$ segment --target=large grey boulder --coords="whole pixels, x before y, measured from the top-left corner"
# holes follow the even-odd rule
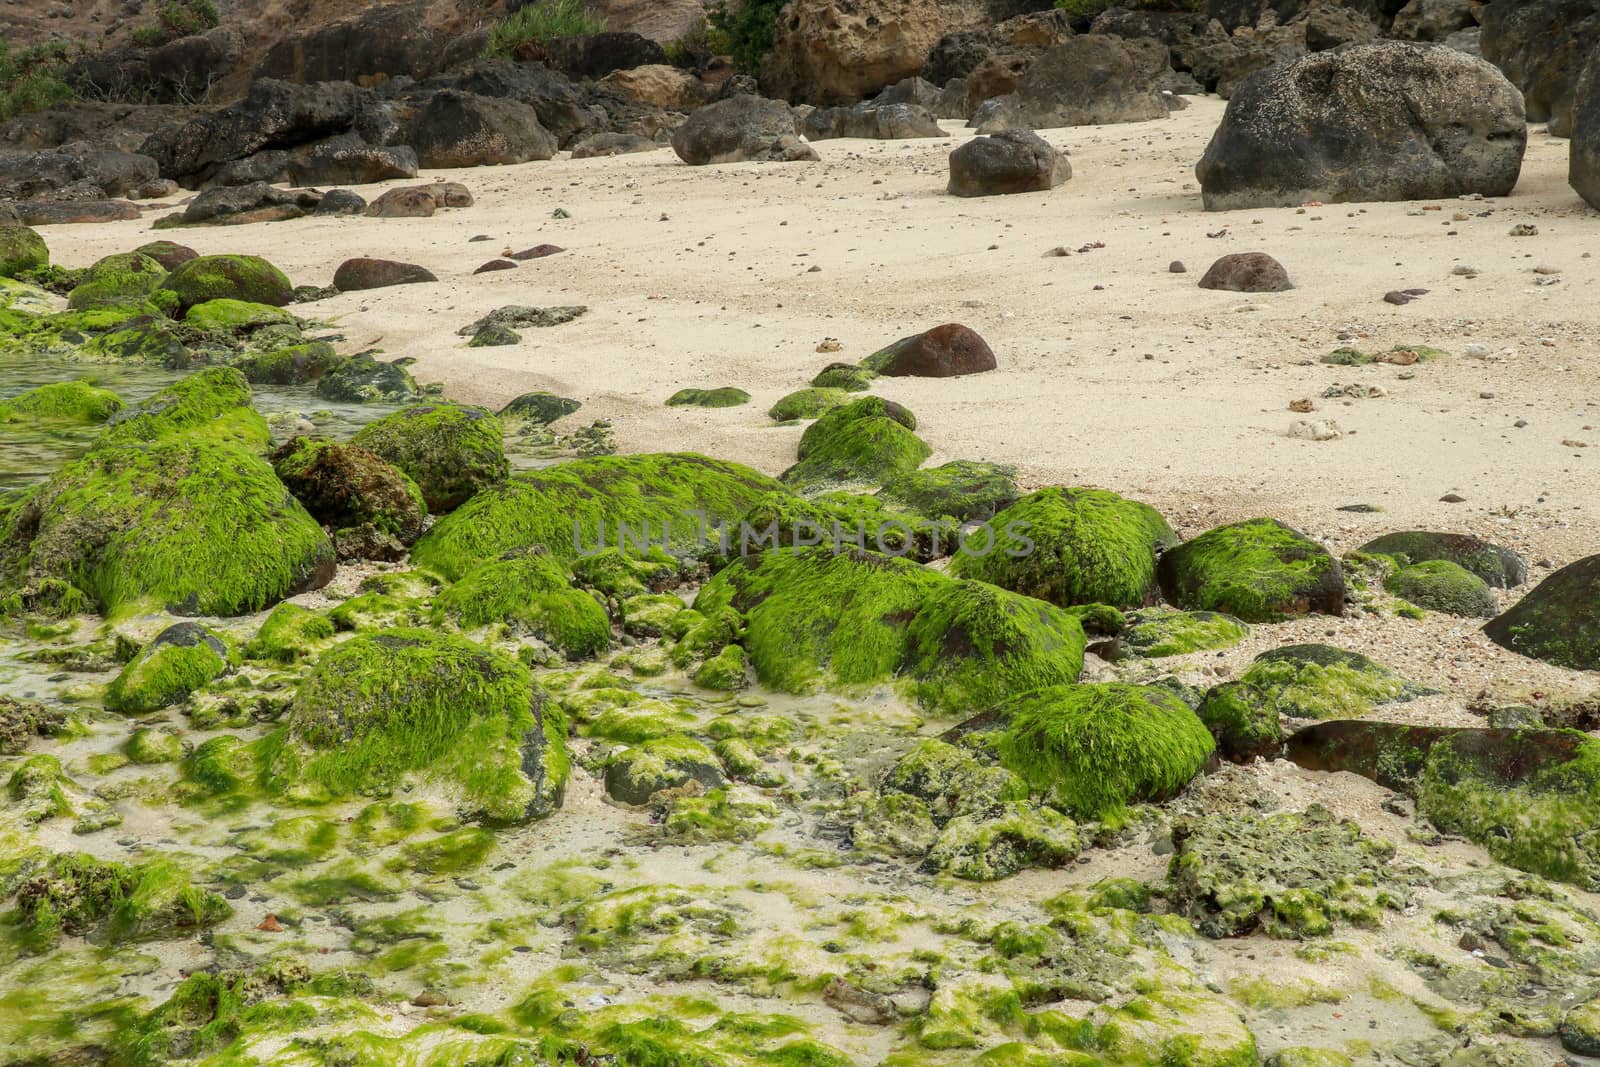
[[[1042,191],[1049,190],[1071,178],[1072,170],[1064,152],[1059,151],[1034,132],[1026,130],[1009,130],[989,136],[975,137],[951,153],[948,192],[953,195],[967,197]]]
[[[431,95],[410,122],[408,139],[420,166],[452,168],[509,164],[550,159],[557,149],[557,140],[542,125],[535,107],[515,100],[491,98],[452,90],[442,90]]]
[[[1527,137],[1521,94],[1489,63],[1442,45],[1379,42],[1311,55],[1293,64],[1256,74],[1237,91],[1196,169],[1207,210],[1297,205],[1306,201],[1347,202],[1444,198],[1474,193],[1492,196],[1508,195],[1518,179]]]
[[[858,105],[854,107],[818,108],[809,113],[801,126],[807,139],[812,141],[839,138],[886,139],[905,139],[949,136],[939,126],[933,114],[926,108],[915,104],[893,103],[880,106]]]
[[[1167,118],[1169,111],[1160,91],[1164,76],[1171,74],[1167,49],[1156,39],[1130,40],[1105,34],[1092,34],[1071,38],[1049,49],[1031,63],[1016,84],[1014,96],[1022,121],[1035,129],[1130,122]]]
[[[697,165],[749,161],[813,161],[819,158],[814,150],[800,140],[796,120],[789,106],[783,102],[741,93],[696,110],[672,136],[672,149],[688,164]]]
[[[1571,142],[1569,154],[1569,183],[1591,207],[1600,208],[1600,63],[1591,59],[1577,85],[1571,119]]]
[[[1589,56],[1600,43],[1600,0],[1494,0],[1482,11],[1480,45],[1484,58],[1497,65],[1524,94],[1527,119],[1533,122],[1548,122],[1551,134],[1566,137],[1571,131],[1574,90]]]

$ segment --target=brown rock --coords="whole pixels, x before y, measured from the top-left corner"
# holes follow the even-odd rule
[[[600,84],[613,88],[638,103],[669,110],[688,111],[707,103],[712,95],[710,89],[689,71],[663,64],[651,64],[630,69],[613,71],[600,79]]]
[[[496,259],[487,262],[474,270],[473,274],[479,274],[516,269],[518,264],[507,259]]]
[[[415,187],[388,190],[367,206],[366,213],[369,217],[388,218],[431,217],[437,209],[434,197],[424,190]]]
[[[17,202],[12,205],[20,221],[26,226],[78,223],[92,223],[131,220],[141,218],[141,211],[137,205],[127,200],[112,200],[41,202]]]
[[[521,261],[542,258],[565,251],[562,247],[551,244],[541,244],[519,252],[508,253],[507,258]]]
[[[1198,285],[1204,289],[1244,292],[1278,292],[1293,289],[1293,284],[1283,266],[1271,256],[1260,252],[1228,254],[1217,260],[1206,273]]]
[[[929,53],[944,33],[944,16],[936,0],[791,0],[778,23],[773,49],[762,69],[762,89],[774,97],[823,105],[852,104],[920,71]]]
[[[885,376],[951,377],[984,372],[996,368],[996,359],[988,344],[974,331],[963,325],[951,323],[939,326],[920,334],[901,339],[865,360],[865,365]]]
[[[333,282],[335,287],[342,292],[360,291],[405,284],[411,284],[437,281],[436,276],[421,266],[386,260],[369,258],[355,258],[346,261],[337,269]]]

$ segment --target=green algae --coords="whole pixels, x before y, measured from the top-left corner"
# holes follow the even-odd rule
[[[128,715],[144,714],[181,702],[191,693],[211,682],[236,664],[237,656],[221,636],[195,623],[180,623],[166,629],[137,654],[108,686],[105,696],[106,708]]]
[[[964,522],[988,520],[998,512],[1017,502],[1021,495],[1015,483],[1016,468],[1007,465],[957,459],[937,467],[906,471],[887,480],[879,491],[879,497],[892,507],[915,514]]]
[[[293,289],[287,277],[265,259],[246,255],[210,255],[198,257],[180,264],[169,273],[161,284],[161,289],[174,293],[180,310],[185,312],[192,306],[219,299],[229,299],[280,307],[293,301]]]
[[[99,440],[96,449],[156,441],[183,435],[223,443],[235,443],[254,449],[263,448],[271,438],[264,420],[250,407],[253,397],[248,383],[236,369],[215,366],[189,375],[162,389],[135,406],[120,413]]]
[[[652,739],[614,752],[606,760],[604,777],[607,794],[623,804],[644,805],[662,790],[677,789],[693,781],[710,790],[723,785],[725,780],[721,765],[711,750],[699,741],[678,735]]]
[[[765,493],[781,490],[779,483],[745,466],[689,453],[651,453],[580,460],[521,475],[486,490],[443,519],[418,541],[412,553],[416,564],[456,580],[476,565],[498,558],[508,551],[543,544],[554,557],[568,561],[609,549],[649,558],[663,546],[687,553],[708,554],[716,550],[714,527],[735,522]]]
[[[52,423],[90,425],[105,422],[122,409],[123,403],[114,392],[96,386],[91,380],[79,380],[46,384],[25,391],[0,402],[0,437],[6,424],[27,423]]]
[[[470,808],[495,821],[516,822],[547,815],[560,805],[568,773],[565,718],[555,706],[535,699],[528,670],[514,660],[463,639],[419,630],[392,630],[369,636],[358,636],[324,653],[299,687],[284,735],[273,735],[275,750],[266,753],[266,775],[275,788],[290,788],[297,782],[313,783],[332,796],[391,791],[413,772],[452,788]]]
[[[1139,658],[1159,658],[1232,648],[1248,637],[1249,629],[1243,622],[1230,616],[1213,612],[1177,612],[1154,610],[1139,613],[1136,620],[1117,635],[1122,649]]]
[[[317,381],[335,367],[343,363],[347,357],[341,356],[330,343],[323,341],[313,341],[276,347],[267,351],[246,353],[232,364],[253,384],[294,385]]]
[[[1199,714],[1229,735],[1241,755],[1254,754],[1247,743],[1253,738],[1269,743],[1281,736],[1280,717],[1320,720],[1355,718],[1372,713],[1379,706],[1416,699],[1432,692],[1361,654],[1324,645],[1306,644],[1279,647],[1257,656],[1236,682],[1226,683],[1209,692]]]
[[[29,227],[13,222],[0,223],[0,277],[14,278],[21,274],[46,268],[50,265],[49,251],[42,237]]]
[[[1182,609],[1224,612],[1248,623],[1281,621],[1287,617],[1315,612],[1334,615],[1343,614],[1344,582],[1340,564],[1322,546],[1273,519],[1255,519],[1214,529],[1164,554],[1158,570],[1161,587],[1167,598]]]
[[[102,307],[120,307],[137,305],[151,297],[167,275],[167,270],[152,258],[136,252],[114,254],[97,261],[84,272],[69,295],[68,306],[70,310],[84,310]]]
[[[666,402],[666,406],[690,406],[710,408],[718,408],[739,406],[749,402],[751,395],[742,389],[727,386],[710,389],[686,388],[674,393]]]
[[[1076,858],[1082,846],[1076,823],[1052,808],[1025,801],[1006,801],[995,807],[954,817],[943,827],[928,853],[927,866],[963,879],[977,881],[997,881],[1028,867],[1058,868]]]
[[[830,410],[849,402],[846,390],[834,388],[807,388],[790,393],[779,399],[768,411],[768,416],[779,423],[815,418]]]
[[[1118,816],[1129,803],[1165,800],[1178,792],[1201,770],[1215,745],[1209,732],[1190,709],[1168,691],[1152,688],[1111,683],[1092,685],[1055,685],[1025,694],[996,708],[994,718],[1005,726],[996,743],[1002,764],[1016,773],[1051,804],[1080,819],[1103,819]]]
[[[696,668],[692,675],[694,683],[703,688],[721,692],[731,692],[745,687],[747,678],[748,659],[741,646],[729,644],[714,656],[707,659]]]
[[[955,547],[956,531],[953,522],[934,523],[909,513],[891,509],[876,497],[839,491],[804,498],[785,492],[766,493],[739,521],[739,542],[729,550],[738,555],[753,554],[769,548],[797,548],[823,545],[838,549],[851,545],[864,550],[928,560],[947,554]]]
[[[901,406],[877,397],[866,397],[829,410],[807,428],[799,443],[797,462],[780,476],[780,481],[794,488],[812,490],[828,486],[866,485],[876,488],[892,477],[915,469],[932,454],[932,448],[914,434],[915,418]]]
[[[611,635],[607,612],[590,594],[575,588],[558,559],[543,553],[530,552],[472,569],[438,597],[434,610],[436,620],[450,618],[466,629],[499,622],[537,637],[568,656],[579,658],[597,655],[608,647]]]
[[[1499,611],[1494,596],[1486,581],[1453,562],[1446,560],[1433,560],[1402,567],[1385,581],[1388,591],[1420,608],[1466,617],[1492,617]]]
[[[1595,612],[1596,594],[1600,587],[1600,554],[1576,561],[1551,574],[1508,610],[1487,624],[1483,631],[1494,642],[1512,651],[1559,666],[1580,670],[1600,670],[1600,613]]]
[[[183,318],[184,324],[199,331],[230,335],[247,333],[265,326],[280,325],[295,326],[294,316],[277,306],[229,298],[218,298],[195,304],[188,308]]]
[[[130,762],[141,765],[153,765],[179,762],[184,756],[185,752],[182,739],[177,733],[151,728],[142,728],[135,731],[129,738],[125,746],[125,751]]]
[[[292,603],[283,603],[274,608],[250,642],[242,649],[245,658],[289,665],[309,657],[317,646],[335,636],[335,626],[327,616]]]
[[[984,581],[1063,606],[1098,603],[1126,607],[1152,603],[1157,597],[1156,556],[1178,540],[1156,510],[1100,489],[1045,489],[1027,496],[996,514],[990,525],[992,537],[987,544],[967,543],[952,562],[951,573]]]
[[[835,363],[825,368],[815,376],[810,384],[815,388],[839,389],[848,392],[861,392],[867,390],[878,375],[869,369],[853,364]]]
[[[499,422],[487,409],[443,403],[418,405],[402,409],[364,426],[349,443],[373,452],[416,481],[431,511],[438,515],[455,509],[481,490],[504,482],[509,473]]]
[[[16,918],[24,943],[37,954],[56,948],[64,934],[109,942],[180,936],[185,931],[212,925],[231,915],[231,909],[222,898],[194,887],[174,863],[160,859],[136,866],[101,861],[84,854],[56,854],[42,871],[23,882],[16,892]]]

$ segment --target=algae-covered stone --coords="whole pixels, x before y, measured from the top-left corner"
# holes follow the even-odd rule
[[[185,312],[192,306],[216,299],[230,299],[281,307],[293,302],[293,287],[284,273],[263,258],[246,255],[208,255],[189,260],[180,264],[169,273],[160,287],[176,295],[179,311]]]
[[[130,761],[139,765],[150,765],[176,762],[182,759],[185,752],[182,738],[175,732],[153,728],[140,728],[131,735],[125,746],[125,751]]]
[[[730,553],[742,555],[757,553],[769,548],[798,548],[822,545],[837,549],[851,546],[924,561],[948,554],[955,546],[957,531],[953,522],[930,522],[922,517],[890,508],[877,497],[837,491],[804,498],[785,491],[766,494],[738,521],[738,543],[730,543]]]
[[[334,529],[370,524],[407,545],[415,541],[426,523],[427,507],[420,489],[411,478],[374,453],[355,444],[343,445],[322,438],[294,437],[272,454],[271,460],[277,475],[316,520]]]
[[[465,807],[495,821],[515,822],[547,815],[560,805],[568,774],[565,719],[556,707],[536,697],[528,670],[515,660],[461,638],[420,630],[399,629],[355,637],[322,654],[312,671],[300,684],[286,729],[286,741],[272,762],[272,778],[285,785],[311,782],[335,797],[394,790],[412,773],[452,790]]]
[[[835,388],[850,392],[859,392],[866,391],[878,376],[874,371],[856,364],[842,363],[832,363],[816,375],[810,384],[815,388]]]
[[[515,631],[534,635],[568,656],[587,657],[605,650],[610,640],[610,625],[604,608],[588,593],[575,588],[560,561],[545,553],[525,552],[471,570],[436,599],[435,618],[449,618],[468,628],[497,623],[507,624]]]
[[[1432,560],[1403,567],[1387,578],[1385,585],[1388,591],[1417,607],[1459,616],[1488,617],[1495,615],[1498,609],[1493,593],[1485,581],[1456,563],[1446,560]]]
[[[993,539],[969,538],[952,563],[952,573],[989,582],[1011,590],[1064,606],[1093,603],[1131,607],[1151,603],[1157,598],[1156,563],[1158,554],[1178,541],[1166,522],[1154,509],[1101,489],[1049,489],[1030,494],[996,515],[989,524]]]
[[[101,259],[87,269],[69,295],[68,307],[74,310],[105,307],[137,305],[149,298],[166,278],[167,270],[153,258],[137,253],[119,253]]]
[[[200,358],[186,343],[176,327],[167,318],[146,314],[139,314],[101,333],[84,338],[78,354],[85,358],[145,363],[159,365],[172,369],[185,369],[194,365]]]
[[[332,369],[343,364],[347,357],[341,356],[330,342],[312,341],[276,347],[264,352],[248,352],[232,364],[253,384],[295,385],[318,381]]]
[[[1157,658],[1230,648],[1242,642],[1248,635],[1248,627],[1238,619],[1216,612],[1176,612],[1156,610],[1140,613],[1135,621],[1118,634],[1120,645],[1125,652],[1141,658]]]
[[[243,653],[247,659],[262,660],[288,665],[297,662],[309,656],[316,645],[333,637],[335,632],[334,623],[326,616],[293,603],[282,603],[272,610],[255,636],[244,648]]]
[[[1255,1067],[1260,1062],[1256,1041],[1235,1008],[1219,998],[1203,994],[1163,991],[1143,994],[1112,1010],[1096,1013],[1097,1025],[1090,1033],[1087,1045],[1123,1063],[1181,1064],[1185,1067]]]
[[[714,408],[738,406],[749,402],[751,395],[744,390],[727,386],[709,389],[685,388],[673,394],[666,402],[666,406],[692,406]]]
[[[1057,868],[1075,859],[1082,847],[1075,822],[1055,810],[1027,801],[1010,801],[992,809],[952,818],[941,830],[928,855],[927,866],[972,881],[994,881],[1031,867]]]
[[[920,741],[885,773],[879,787],[884,795],[902,794],[915,797],[925,803],[930,817],[941,824],[951,818],[984,810],[1005,802],[1028,799],[1028,784],[1005,768],[981,761],[970,751],[937,739],[925,739]]]
[[[133,250],[156,260],[168,271],[175,269],[178,265],[198,257],[198,253],[189,247],[165,240],[161,240],[146,243]]]
[[[32,740],[38,737],[56,736],[67,729],[67,715],[64,709],[45,705],[37,702],[20,700],[0,694],[0,755],[15,755],[24,751]]]
[[[1267,1057],[1264,1067],[1354,1067],[1354,1061],[1347,1055],[1336,1050],[1303,1046],[1297,1046],[1280,1050]]]
[[[718,788],[726,782],[722,768],[715,756],[704,744],[683,736],[673,736],[649,741],[617,751],[607,760],[604,778],[607,795],[623,803],[636,805],[645,804],[661,790],[680,788],[693,780],[708,789]]]
[[[1561,1021],[1558,1033],[1562,1046],[1567,1051],[1584,1056],[1600,1056],[1600,997],[1575,1006],[1568,1010]]]
[[[105,701],[108,709],[126,714],[142,714],[175,704],[227,671],[235,658],[226,641],[214,632],[197,623],[183,622],[164,629],[126,665],[106,691]]]
[[[370,450],[414,479],[422,491],[429,510],[439,515],[457,508],[482,489],[505,482],[509,472],[499,421],[489,411],[476,407],[441,403],[410,406],[366,425],[352,439],[351,444]]]
[[[641,557],[663,543],[676,550],[704,556],[715,550],[715,527],[736,522],[762,494],[783,489],[776,481],[745,466],[689,453],[651,453],[583,459],[516,476],[483,492],[440,521],[415,545],[413,560],[449,578],[457,578],[477,564],[498,558],[508,551],[541,544],[555,557],[568,560],[614,548]]]
[[[701,687],[721,692],[730,692],[743,688],[746,683],[748,660],[744,651],[739,645],[728,645],[715,655],[705,660],[693,673],[692,680]]]
[[[0,401],[0,426],[19,423],[49,423],[90,425],[105,422],[122,409],[122,401],[113,391],[96,386],[88,380],[75,380],[37,386]]]
[[[1023,693],[957,730],[996,733],[993,743],[1002,763],[1051,804],[1082,820],[1117,817],[1129,803],[1166,800],[1184,788],[1203,768],[1215,745],[1210,734],[1188,706],[1167,690],[1115,683],[1084,685],[1053,685]]]
[[[1363,553],[1395,557],[1413,565],[1441,559],[1457,564],[1496,588],[1510,588],[1523,584],[1527,578],[1526,564],[1515,552],[1468,534],[1404,531],[1385,535],[1368,542],[1358,550]]]
[[[253,397],[247,381],[236,369],[214,366],[188,376],[160,390],[133,407],[120,410],[111,418],[109,427],[96,444],[97,450],[112,446],[151,442],[181,436],[237,444],[255,450],[266,444],[270,436],[264,420],[250,407]]]
[[[1221,611],[1248,623],[1280,621],[1286,617],[1316,613],[1343,615],[1345,590],[1341,564],[1320,544],[1272,519],[1254,519],[1214,529],[1165,553],[1157,570],[1163,593],[1176,605],[1185,609]]]
[[[46,952],[57,946],[64,934],[106,943],[182,936],[227,918],[233,911],[219,895],[197,889],[171,861],[158,859],[136,866],[98,860],[85,854],[59,854],[52,857],[47,867],[22,883],[16,893],[18,927],[25,944],[35,952]]]
[[[1209,814],[1174,826],[1175,851],[1169,869],[1172,905],[1208,937],[1239,937],[1260,928],[1272,937],[1303,938],[1330,934],[1337,922],[1368,927],[1378,926],[1385,906],[1400,907],[1405,886],[1392,884],[1389,869],[1396,852],[1391,843],[1366,836],[1354,822],[1336,820],[1325,808],[1314,804],[1304,813],[1283,813],[1269,816]]]
[[[1600,554],[1574,562],[1550,575],[1506,612],[1487,623],[1483,630],[1492,641],[1515,652],[1559,666],[1580,670],[1600,670]]]
[[[518,396],[501,408],[497,415],[503,420],[522,419],[542,425],[547,425],[575,412],[583,406],[579,401],[543,391],[537,391]]]
[[[1016,503],[1021,495],[1015,482],[1015,467],[979,461],[956,460],[937,467],[912,470],[892,477],[884,483],[878,495],[886,504],[911,513],[936,518],[947,518],[962,522],[988,520],[998,512]]]
[[[805,693],[824,685],[847,688],[897,681],[916,699],[935,710],[958,711],[988,706],[1013,693],[1077,679],[1085,641],[1078,621],[1049,604],[978,583],[955,580],[911,562],[869,552],[778,549],[737,560],[700,589],[694,608],[707,616],[730,607],[749,615],[744,645],[762,682],[782,691]]]
[[[295,324],[294,316],[276,306],[229,298],[218,298],[188,307],[183,320],[190,327],[206,332],[226,334],[240,334],[250,332],[266,326]]]
[[[662,553],[659,558],[647,559],[632,556],[613,547],[569,560],[572,572],[579,585],[596,591],[605,596],[624,599],[670,588],[677,583],[678,562]]]
[[[323,585],[333,574],[333,547],[321,528],[282,485],[262,458],[237,444],[179,432],[150,441],[98,447],[59,470],[0,521],[0,593],[10,588],[26,596],[46,583],[61,582],[77,589],[102,613],[112,614],[152,603],[179,614],[238,615],[261,610],[294,593]]]
[[[914,416],[900,405],[875,397],[866,397],[829,410],[808,427],[800,439],[796,463],[779,477],[783,483],[803,490],[829,485],[869,485],[875,488],[896,475],[918,468],[933,450],[912,432],[916,424]]]
[[[326,368],[317,379],[317,395],[327,400],[344,403],[402,403],[414,400],[422,395],[422,391],[405,367],[398,362],[377,361],[370,353],[359,353],[336,361]]]
[[[13,278],[30,271],[41,270],[48,267],[50,260],[48,248],[40,235],[28,227],[15,222],[0,222],[0,277]]]
[[[812,387],[789,393],[776,402],[768,411],[769,417],[779,422],[816,418],[827,411],[840,406],[848,402],[848,395],[844,389]]]

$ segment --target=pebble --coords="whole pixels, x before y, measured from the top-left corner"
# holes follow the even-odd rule
[[[1287,435],[1289,438],[1322,442],[1337,439],[1343,436],[1343,432],[1333,420],[1298,420],[1290,425]]]
[[[1520,223],[1513,226],[1509,232],[1509,236],[1516,237],[1529,237],[1538,235],[1539,231],[1536,225],[1529,223]]]
[[[1170,264],[1168,269],[1170,273],[1177,274],[1187,273],[1187,267],[1181,260],[1173,260]]]

